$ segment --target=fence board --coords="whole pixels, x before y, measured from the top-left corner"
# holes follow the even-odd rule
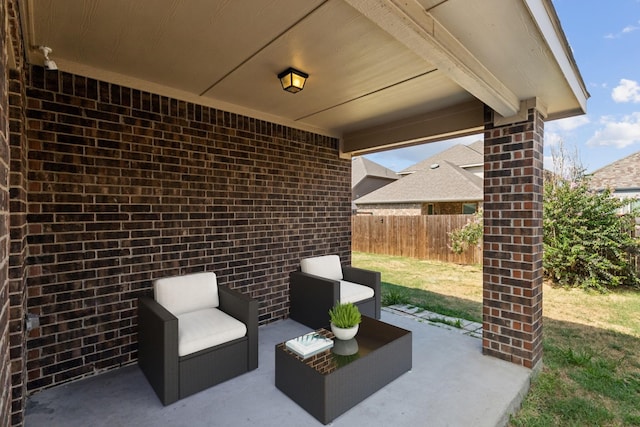
[[[362,252],[435,260],[463,264],[482,264],[482,249],[477,247],[470,248],[462,254],[456,254],[451,251],[449,232],[461,228],[472,219],[472,215],[418,215],[414,216],[354,216],[352,220],[352,250]]]

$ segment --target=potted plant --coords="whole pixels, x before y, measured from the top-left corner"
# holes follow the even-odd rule
[[[361,321],[361,314],[358,308],[352,303],[337,303],[334,307],[329,310],[331,329],[337,339],[344,340],[348,340],[354,337],[358,331],[358,327]]]

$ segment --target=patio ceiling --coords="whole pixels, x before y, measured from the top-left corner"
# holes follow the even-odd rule
[[[546,108],[549,120],[585,113],[588,95],[550,0],[327,0],[214,0],[21,0],[27,59],[32,64],[43,64],[43,57],[37,46],[46,45],[54,50],[50,56],[62,71],[87,76],[230,111],[342,138],[342,150],[355,153],[479,132],[483,125],[483,104],[487,104],[504,117],[517,116],[526,101],[532,99]],[[295,95],[282,91],[276,75],[290,65],[310,74],[305,90]]]

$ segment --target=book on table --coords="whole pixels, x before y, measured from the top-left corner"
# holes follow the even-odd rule
[[[334,341],[315,332],[312,332],[307,334],[291,339],[286,342],[286,348],[303,358],[307,358],[333,347]]]

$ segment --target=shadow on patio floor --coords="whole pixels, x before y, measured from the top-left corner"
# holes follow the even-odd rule
[[[28,427],[117,426],[312,426],[323,425],[277,389],[274,384],[274,345],[308,331],[306,327],[289,319],[260,327],[259,368],[164,408],[136,364],[40,392],[28,398],[25,423]],[[498,359],[481,355],[481,340],[458,331],[435,327],[413,316],[396,314],[397,310],[383,309],[382,321],[413,331],[413,369],[391,383],[333,421],[330,426],[501,426],[506,424],[509,416],[520,404],[529,387],[532,371]]]

